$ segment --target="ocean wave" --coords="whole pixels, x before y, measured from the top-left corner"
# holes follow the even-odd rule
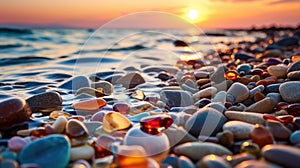
[[[23,64],[35,63],[42,62],[50,60],[53,60],[50,58],[45,57],[31,56],[23,56],[25,57],[11,58],[4,58],[0,59],[0,66],[7,66]]]
[[[88,53],[101,52],[113,52],[128,51],[133,51],[143,49],[144,49],[148,48],[142,45],[135,45],[133,46],[126,47],[114,48],[103,49],[95,50],[81,50],[74,53],[75,54],[84,54]]]
[[[14,48],[22,47],[25,45],[21,44],[17,43],[18,44],[8,44],[0,45],[0,51],[1,49]]]
[[[23,29],[9,28],[0,28],[0,35],[1,33],[10,34],[33,34],[33,32],[31,30],[27,29]]]

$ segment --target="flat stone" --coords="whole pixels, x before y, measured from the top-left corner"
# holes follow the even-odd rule
[[[269,66],[267,69],[268,73],[273,76],[276,76],[278,78],[285,78],[287,74],[287,69],[288,69],[286,65],[278,65],[274,66]]]
[[[194,136],[197,137],[200,135],[205,135],[207,136],[214,135],[218,132],[221,131],[222,127],[225,123],[227,120],[223,115],[223,114],[214,109],[210,108],[202,108],[191,116],[188,120],[185,125],[185,129]]]
[[[66,137],[62,135],[51,135],[35,140],[26,145],[19,154],[19,160],[20,164],[36,164],[44,168],[64,168],[68,165],[70,157],[70,145]]]
[[[228,155],[232,155],[232,152],[230,151],[226,148],[218,144],[206,142],[188,142],[175,147],[174,151],[176,155],[182,155],[186,156],[192,160],[196,161],[200,160],[205,156],[211,154],[218,155],[216,156]]]
[[[239,121],[228,121],[228,122],[224,124],[223,129],[224,130],[228,130],[232,132],[235,138],[240,140],[244,139],[248,139],[249,138],[249,134],[254,127],[254,125],[244,122],[240,121]]]
[[[289,137],[291,143],[295,145],[300,143],[300,130],[294,132],[290,135],[290,139]]]
[[[280,94],[283,100],[287,102],[292,103],[300,102],[300,81],[293,81],[291,82],[286,82],[280,85],[279,92],[280,90]]]
[[[230,88],[229,88],[227,92],[227,96],[232,96],[234,100],[231,100],[232,103],[237,102],[239,103],[245,100],[249,97],[249,89],[243,84],[239,83],[235,83],[233,84],[232,84]],[[230,97],[229,100],[231,99]]]
[[[93,99],[85,100],[73,103],[71,106],[73,109],[78,110],[95,111],[97,111],[102,107],[106,105],[106,101],[104,99],[100,98],[97,98]]]
[[[250,112],[267,113],[271,113],[273,109],[276,105],[274,101],[271,98],[267,97],[253,104],[246,108],[246,111]]]
[[[265,123],[265,121],[263,117],[263,114],[252,112],[233,111],[227,111],[226,110],[225,115],[229,120],[236,120],[245,122],[251,124],[257,124],[264,125]]]
[[[160,92],[160,94],[161,100],[165,102],[169,107],[184,107],[189,106],[194,104],[194,101],[192,97],[188,92],[184,91],[165,90],[164,90]]]
[[[281,122],[277,121],[267,121],[266,124],[266,128],[268,128],[276,139],[281,139],[285,140],[289,138],[292,132],[284,125]]]
[[[59,93],[55,92],[45,92],[31,97],[26,100],[32,111],[32,112],[36,113],[35,112],[51,111],[61,109],[63,101]]]
[[[146,82],[145,81],[144,79],[139,73],[135,72],[130,72],[132,73],[129,73],[125,75],[118,79],[115,83],[121,84],[126,88],[128,89],[136,87],[136,86]]]
[[[90,84],[88,78],[84,76],[76,76],[71,78],[70,78],[67,80],[61,83],[58,87],[61,88],[71,90],[77,90],[83,87],[90,87]]]
[[[88,160],[92,159],[95,153],[93,147],[87,145],[83,145],[85,146],[73,147],[71,148],[70,153],[70,161],[84,160]]]
[[[291,146],[283,145],[266,145],[262,150],[263,157],[267,160],[271,162],[275,163],[284,167],[296,168],[299,167],[300,153],[300,149]]]
[[[22,99],[17,97],[14,97],[6,99],[0,101],[0,128],[7,128],[12,127],[12,126],[29,120],[32,113],[25,100]]]
[[[228,94],[224,91],[221,91],[217,92],[212,100],[212,102],[219,102],[224,104],[226,101],[226,94]]]
[[[193,100],[194,98],[195,103],[196,101],[201,99],[202,98],[212,97],[217,91],[218,90],[214,87],[209,87],[204,89],[203,89],[192,95]]]
[[[259,58],[281,58],[283,56],[283,52],[282,54],[281,50],[277,49],[268,49],[270,50],[266,50],[263,54],[262,57]]]
[[[287,79],[288,78],[292,80],[299,80],[300,78],[300,70],[296,71],[289,72],[287,75]]]
[[[91,87],[97,89],[101,88],[106,95],[111,95],[113,93],[114,89],[113,85],[109,82],[105,81],[97,81],[99,82],[95,82],[91,84]]]

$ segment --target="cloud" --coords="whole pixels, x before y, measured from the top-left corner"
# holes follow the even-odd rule
[[[285,3],[299,2],[300,2],[300,0],[276,0],[269,3],[271,5],[275,5]]]

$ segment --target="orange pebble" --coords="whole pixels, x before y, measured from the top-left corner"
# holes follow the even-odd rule
[[[72,105],[71,107],[74,109],[79,110],[86,110],[91,111],[100,110],[98,109],[106,105],[106,101],[105,100],[101,98],[96,98],[98,99],[93,99],[81,101],[73,104]]]

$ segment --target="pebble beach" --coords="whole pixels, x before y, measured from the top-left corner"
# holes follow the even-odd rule
[[[143,35],[143,31],[124,42],[107,50],[103,44],[98,44],[105,49],[97,49],[93,46],[86,45],[84,49],[79,49],[93,30],[73,30],[69,31],[47,30],[0,29],[0,38],[9,38],[16,45],[6,44],[0,45],[0,124],[0,168],[139,168],[262,168],[299,167],[300,151],[300,29],[279,29],[229,30],[204,34],[198,31],[192,35],[180,32],[181,39],[167,38],[165,34]],[[177,53],[178,57],[159,55],[154,56],[161,48]],[[112,30],[105,30],[111,32],[94,39],[115,41],[110,35],[116,33]],[[2,58],[6,55],[13,55],[20,52],[33,54],[37,56]],[[91,55],[105,52],[106,56],[101,58]],[[210,43],[205,42],[197,44],[202,38],[209,39]],[[120,31],[118,37],[127,33]],[[36,47],[40,40],[42,48]],[[60,40],[61,35],[65,37],[66,41]],[[99,69],[90,71],[93,66]],[[77,50],[73,51],[75,42]],[[75,68],[81,69],[80,73]]]

